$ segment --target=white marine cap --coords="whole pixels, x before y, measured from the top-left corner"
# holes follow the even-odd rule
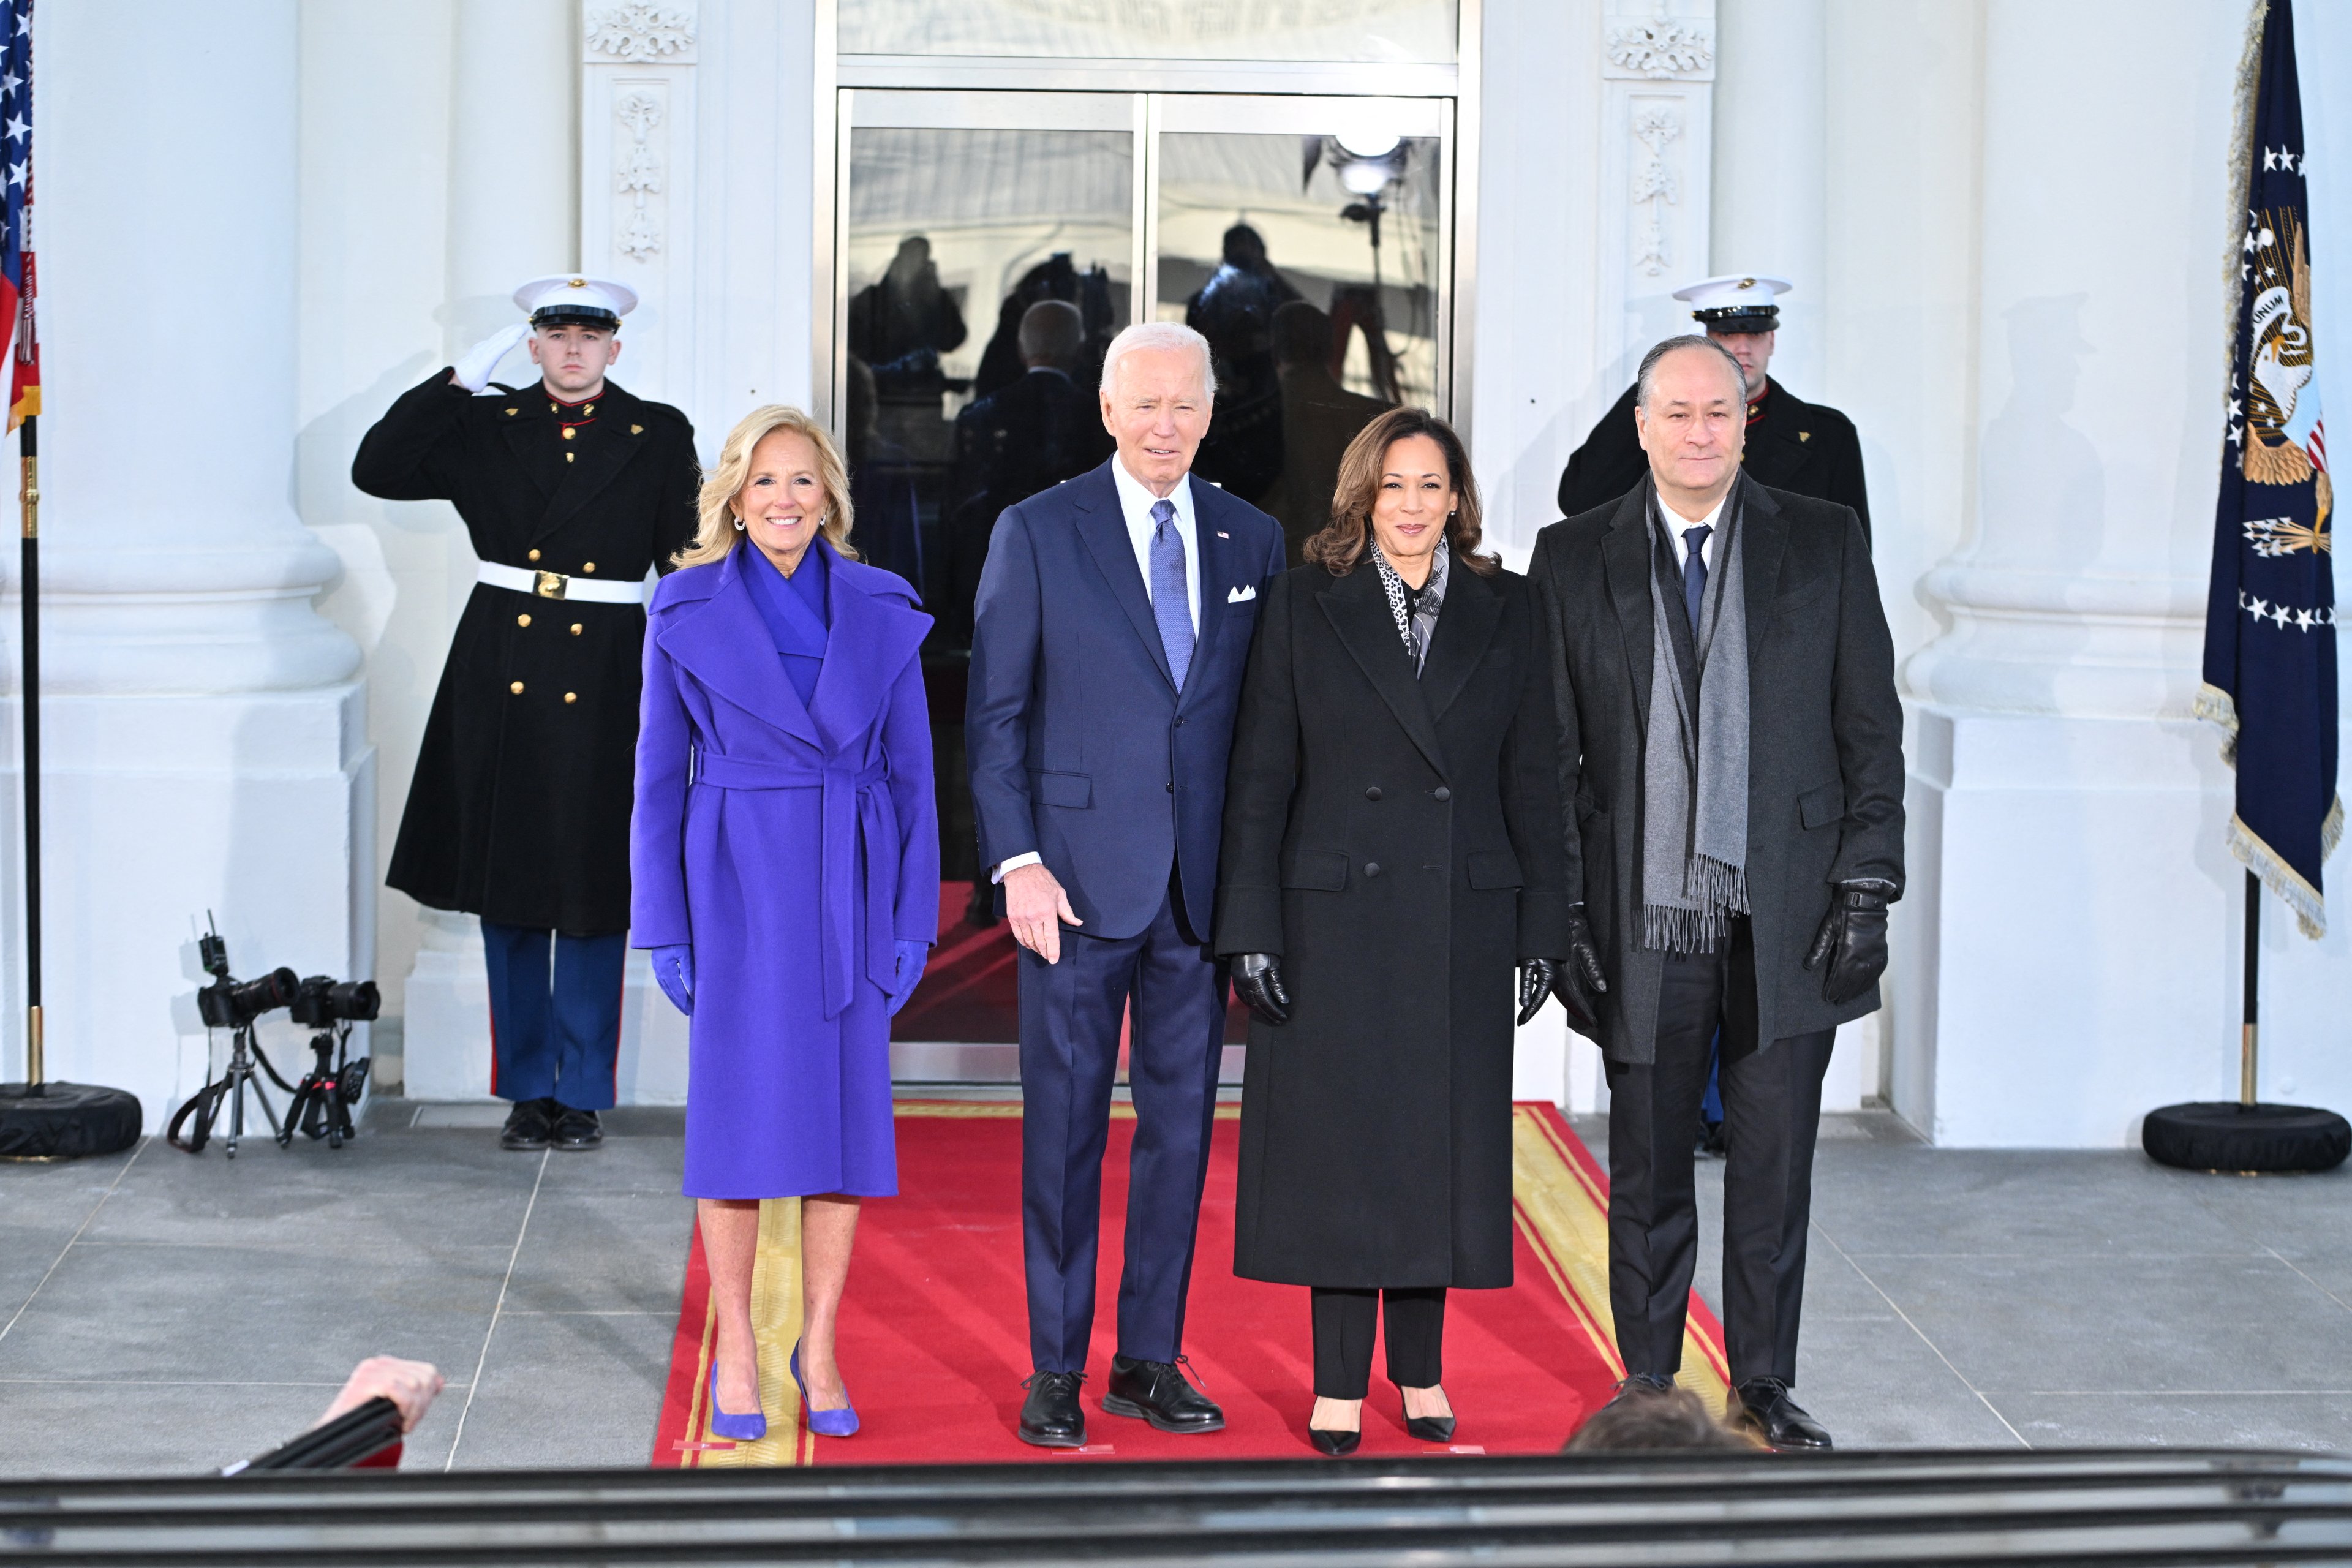
[[[635,290],[616,282],[572,273],[531,279],[514,291],[514,303],[527,314],[532,326],[571,322],[617,330],[619,320],[635,308],[639,300]]]
[[[1778,315],[1776,297],[1793,287],[1787,279],[1756,275],[1729,275],[1705,279],[1675,291],[1673,298],[1691,303],[1693,318],[1712,331],[1725,332],[1763,332],[1776,330]]]

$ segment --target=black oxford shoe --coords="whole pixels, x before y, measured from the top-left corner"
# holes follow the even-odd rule
[[[1084,1373],[1038,1371],[1023,1384],[1028,1391],[1019,1418],[1017,1436],[1024,1442],[1039,1447],[1070,1448],[1082,1447],[1086,1442],[1086,1424],[1078,1395]]]
[[[560,1107],[551,1132],[551,1141],[556,1148],[574,1152],[591,1150],[600,1146],[604,1136],[598,1116],[595,1111]]]
[[[1146,1419],[1155,1429],[1177,1435],[1203,1434],[1223,1430],[1226,1422],[1219,1406],[1190,1384],[1175,1363],[1133,1360],[1115,1355],[1102,1405],[1106,1413]]]
[[[1787,1385],[1775,1377],[1755,1378],[1738,1386],[1736,1419],[1761,1436],[1773,1450],[1783,1452],[1828,1451],[1834,1446],[1828,1432],[1790,1397]]]
[[[501,1148],[512,1151],[534,1151],[548,1148],[552,1133],[551,1102],[541,1099],[515,1102],[505,1122],[499,1140]]]

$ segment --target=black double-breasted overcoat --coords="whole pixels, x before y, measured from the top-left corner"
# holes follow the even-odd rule
[[[1741,552],[1748,639],[1749,733],[1745,879],[1749,908],[1758,1044],[1832,1027],[1879,1007],[1876,986],[1843,1005],[1825,1000],[1822,973],[1802,966],[1839,882],[1869,878],[1904,885],[1905,772],[1891,640],[1865,540],[1850,509],[1764,487],[1740,475],[1730,542]],[[1654,1061],[1664,954],[1643,946],[1643,740],[1652,719],[1654,531],[1645,483],[1614,503],[1550,525],[1539,532],[1528,570],[1549,625],[1562,736],[1562,795],[1574,819],[1567,842],[1567,888],[1585,906],[1610,990],[1599,999],[1600,1046],[1613,1061]]]
[[[1419,679],[1371,563],[1339,577],[1309,563],[1270,584],[1242,695],[1226,791],[1214,944],[1219,953],[1278,953],[1292,1003],[1286,1025],[1251,1021],[1242,1114],[1235,1268],[1243,1277],[1334,1288],[1501,1287],[1512,1281],[1510,1112],[1515,964],[1522,957],[1559,957],[1566,946],[1558,741],[1542,626],[1527,581],[1514,574],[1480,575],[1456,561]]]
[[[1844,505],[1855,511],[1867,542],[1871,530],[1863,460],[1856,429],[1844,414],[1826,405],[1806,402],[1768,377],[1767,393],[1755,405],[1747,429],[1743,472],[1763,486]],[[1648,458],[1640,446],[1634,418],[1635,387],[1629,387],[1570,459],[1559,485],[1558,500],[1563,516],[1570,518],[1619,499],[1649,474]]]
[[[645,621],[643,605],[555,598],[477,583],[460,617],[428,720],[386,881],[430,907],[469,912],[495,921],[585,934],[625,931],[629,923],[628,847]],[[559,409],[542,385],[478,397],[451,384],[446,368],[404,395],[362,439],[352,468],[355,485],[385,500],[449,500],[458,510],[479,560],[602,582],[638,584],[693,537],[698,472],[689,422],[678,409],[636,398],[611,383],[583,409]]]

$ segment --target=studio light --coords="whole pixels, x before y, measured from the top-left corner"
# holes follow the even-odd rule
[[[1371,158],[1360,157],[1342,165],[1339,171],[1339,177],[1343,187],[1352,194],[1361,196],[1372,196],[1384,189],[1393,176],[1393,170],[1387,162]]]

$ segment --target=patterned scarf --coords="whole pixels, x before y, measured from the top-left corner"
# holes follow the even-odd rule
[[[1410,590],[1375,542],[1370,544],[1370,552],[1380,574],[1382,586],[1403,645],[1418,678],[1425,662],[1427,649],[1444,602],[1450,560],[1449,543],[1441,536],[1434,552],[1428,577],[1417,595]]]

